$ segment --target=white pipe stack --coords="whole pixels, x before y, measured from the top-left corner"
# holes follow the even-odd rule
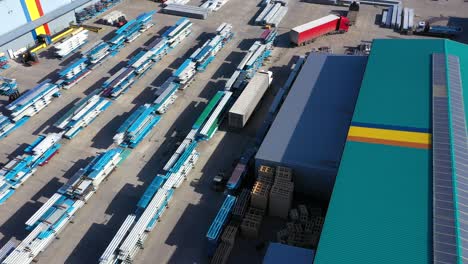
[[[58,43],[54,46],[56,50],[56,55],[60,57],[65,57],[70,54],[85,43],[88,37],[88,30],[87,30],[80,28],[70,37]]]

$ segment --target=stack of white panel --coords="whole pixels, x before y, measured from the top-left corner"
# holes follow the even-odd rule
[[[255,24],[262,24],[263,19],[264,21],[265,16],[267,16],[271,10],[276,5],[269,3],[264,7],[264,8],[260,14],[259,14],[255,20]]]
[[[85,60],[77,65],[65,75],[66,79],[71,79],[79,73],[86,69],[87,67]]]
[[[200,6],[200,7],[205,8],[211,11],[217,11],[229,1],[230,0],[207,0],[201,5]]]
[[[183,5],[187,4],[190,0],[167,0],[165,3],[164,1],[165,5],[172,4],[176,4]]]
[[[48,105],[51,101],[55,94],[59,93],[59,89],[57,85],[49,83],[44,83],[39,87],[33,91],[28,92],[9,105],[6,106],[7,110],[11,111],[11,119],[15,122],[26,116],[33,116]]]
[[[190,20],[186,19],[184,22],[179,25],[168,35],[167,39],[168,45],[172,48],[176,46],[191,33],[192,22]]]
[[[93,184],[96,190],[97,189],[102,181],[108,176],[121,160],[122,159],[120,155],[120,153],[116,152],[114,155],[108,162],[95,178],[94,177]]]
[[[48,150],[56,143],[61,139],[62,135],[62,133],[49,133],[39,144],[32,149],[33,154],[35,158],[36,159],[41,156]]]
[[[112,25],[121,17],[125,17],[125,16],[121,11],[115,10],[117,11],[112,11],[112,12],[104,16],[102,19],[104,22],[110,25]]]
[[[276,12],[272,15],[269,14],[272,14],[274,10],[268,14],[270,15],[268,16],[267,16],[263,22],[264,24],[269,25],[276,27],[278,27],[279,24],[286,14],[288,10],[288,7],[286,6],[280,6]],[[278,4],[275,5],[279,5],[279,2]]]
[[[193,142],[198,131],[198,129],[192,129],[184,140],[179,146],[176,151],[165,165],[163,169],[165,172],[169,171],[189,145]]]
[[[192,61],[190,61],[184,69],[177,77],[180,84],[187,84],[192,78],[196,73],[196,63]],[[185,86],[181,86],[181,89],[185,88]]]
[[[88,30],[82,29],[81,27],[81,30],[77,30],[72,36],[56,44],[55,43],[56,55],[60,57],[65,57],[70,54],[85,43],[88,37]]]

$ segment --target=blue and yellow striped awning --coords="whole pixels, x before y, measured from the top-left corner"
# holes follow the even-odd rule
[[[353,123],[352,124],[349,130],[347,139],[350,141],[370,143],[406,147],[428,149],[431,147],[431,133],[424,129],[405,127],[399,127],[373,124]]]

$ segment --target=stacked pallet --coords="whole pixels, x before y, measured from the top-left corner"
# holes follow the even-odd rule
[[[259,177],[265,177],[273,179],[275,171],[273,167],[266,166],[262,165],[259,169],[258,174]]]
[[[213,257],[211,261],[211,264],[222,264],[227,263],[230,253],[231,252],[234,245],[238,230],[238,226],[233,224],[229,224],[225,229],[221,237],[221,242],[217,248]]]
[[[234,219],[241,220],[244,216],[246,212],[249,205],[250,195],[250,190],[246,189],[243,189],[239,195],[232,211],[232,215]]]
[[[291,207],[293,197],[294,185],[292,181],[292,169],[284,167],[278,166],[276,170],[274,183],[271,189],[269,197],[269,216],[276,216],[285,219],[287,218]]]
[[[271,187],[274,181],[273,168],[266,166],[260,166],[257,181],[255,182],[251,192],[251,206],[257,208],[264,210],[267,210],[269,193],[270,193]]]
[[[241,224],[241,232],[244,237],[253,239],[258,237],[261,225],[265,211],[261,209],[250,207],[247,212]]]
[[[324,220],[324,219],[321,215],[321,209],[313,209],[309,210],[305,205],[299,205],[297,209],[292,209],[290,212],[290,222],[286,223],[286,228],[281,230],[277,234],[277,240],[281,243],[299,247],[310,248],[314,248],[317,246]]]

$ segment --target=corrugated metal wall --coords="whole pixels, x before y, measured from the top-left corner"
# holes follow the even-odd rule
[[[21,48],[31,46],[35,44],[35,40],[33,38],[32,34],[28,33],[28,34],[22,36],[0,47],[0,52],[5,52],[9,49],[11,49],[14,51],[15,51]]]
[[[76,18],[74,10],[48,23],[50,30],[50,31],[52,35],[57,33],[61,31],[69,26],[70,22],[76,22]]]
[[[0,26],[0,35],[6,33],[24,25],[29,21],[37,19],[42,14],[48,13],[72,2],[72,0],[0,0]],[[35,30],[35,31],[22,36],[15,40],[0,47],[0,52],[4,52],[9,49],[11,49],[15,51],[21,48],[31,46],[35,44],[34,36],[38,34],[47,33],[54,34],[59,32],[69,26],[70,22],[75,22],[76,20],[74,11],[72,11],[58,18]]]
[[[21,4],[19,0],[4,0],[0,2],[0,26],[0,34],[3,34],[12,30],[19,27],[27,22],[27,20]]]
[[[58,8],[68,4],[71,3],[71,0],[41,0],[42,10],[43,8],[44,13],[48,13]]]

